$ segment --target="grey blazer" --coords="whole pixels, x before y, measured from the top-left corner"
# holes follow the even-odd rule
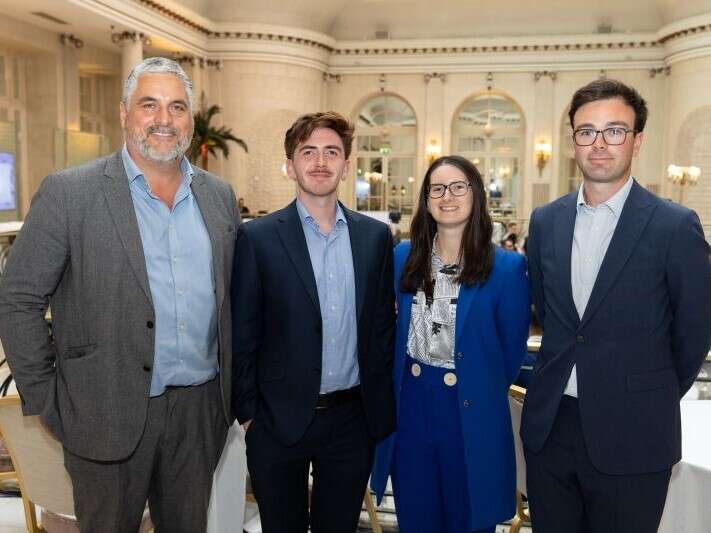
[[[27,415],[39,414],[46,425],[72,453],[91,459],[106,461],[123,459],[133,452],[145,426],[154,353],[155,316],[138,225],[120,152],[46,177],[33,200],[21,232],[14,243],[0,287],[0,336],[22,399],[23,412]],[[240,218],[232,187],[213,175],[196,168],[191,187],[211,238],[218,314],[221,391],[226,422],[231,423],[231,309],[229,298],[236,225]],[[49,303],[52,311],[53,343],[50,339],[44,316]]]

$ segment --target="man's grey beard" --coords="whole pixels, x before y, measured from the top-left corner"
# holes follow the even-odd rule
[[[160,153],[154,150],[148,141],[149,135],[156,131],[162,131],[176,135],[178,135],[176,128],[162,128],[154,126],[149,127],[145,135],[138,137],[131,134],[127,131],[126,136],[127,142],[134,146],[144,158],[159,163],[167,163],[175,161],[181,158],[186,152],[191,144],[192,130],[189,135],[178,137],[178,142],[174,148],[168,152],[164,153]]]

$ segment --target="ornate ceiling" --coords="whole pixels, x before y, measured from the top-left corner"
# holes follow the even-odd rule
[[[270,24],[310,30],[328,35],[338,40],[360,40],[376,38],[376,32],[386,32],[390,39],[405,39],[586,34],[595,33],[600,25],[616,33],[655,32],[671,22],[711,11],[711,0],[537,0],[440,0],[436,2],[429,0],[157,0],[161,4],[201,16],[216,23],[229,22]]]

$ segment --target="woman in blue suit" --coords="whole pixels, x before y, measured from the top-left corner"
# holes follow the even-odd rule
[[[395,248],[395,275],[398,311],[394,379],[398,413],[397,431],[378,445],[370,483],[381,501],[389,475],[391,475],[399,527],[402,533],[493,533],[496,523],[511,518],[515,511],[515,455],[507,392],[517,375],[526,350],[529,320],[529,298],[525,259],[517,253],[505,251],[491,244],[492,225],[481,175],[469,161],[459,156],[445,156],[433,161],[425,176],[411,227],[411,241],[402,243]]]

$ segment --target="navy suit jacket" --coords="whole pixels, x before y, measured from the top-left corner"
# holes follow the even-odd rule
[[[238,230],[234,263],[232,292],[233,344],[233,384],[232,405],[240,424],[255,417],[284,445],[294,444],[302,437],[314,416],[320,388],[322,361],[322,322],[316,283],[304,233],[295,202],[283,209],[241,225]],[[369,433],[374,440],[382,439],[394,429],[394,401],[391,381],[394,316],[392,241],[388,225],[342,207],[348,224],[355,277],[358,358],[362,399]]]
[[[493,272],[483,285],[460,286],[457,305],[455,335],[457,390],[466,462],[461,466],[467,470],[472,530],[478,530],[510,518],[515,513],[515,453],[508,398],[508,388],[518,374],[526,350],[530,313],[529,295],[525,257],[513,252],[496,247]],[[404,264],[410,249],[410,241],[397,245],[395,252],[395,275],[398,309],[393,380],[398,403],[407,359],[407,342],[414,294],[400,291],[399,282]],[[370,483],[381,501],[390,475],[395,444],[395,434],[378,444]]]
[[[526,449],[536,453],[543,447],[550,432],[573,365],[577,365],[578,401],[582,428],[589,456],[597,469],[607,474],[636,474],[665,470],[681,458],[680,398],[690,388],[710,347],[711,337],[711,266],[708,246],[696,214],[683,206],[658,198],[634,182],[595,282],[584,316],[580,320],[574,304],[571,285],[571,254],[578,193],[572,193],[534,211],[530,220],[528,246],[529,268],[533,299],[543,330],[542,343],[524,405],[521,434]]]

